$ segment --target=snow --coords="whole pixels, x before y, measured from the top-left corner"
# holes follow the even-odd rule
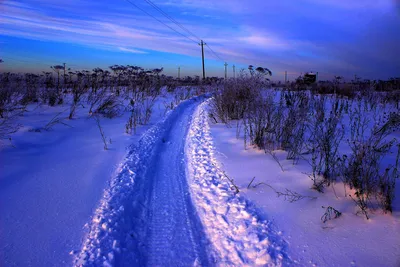
[[[166,116],[164,103],[177,103],[170,94],[158,97],[149,126],[140,126],[136,135],[125,135],[125,124],[129,114],[113,119],[100,119],[107,139],[113,140],[108,151],[104,150],[99,130],[93,119],[88,119],[88,109],[80,106],[73,120],[64,120],[70,127],[59,124],[49,131],[34,131],[41,128],[58,112],[64,111],[62,118],[67,117],[68,107],[29,106],[29,110],[18,120],[24,127],[12,137],[15,148],[3,144],[0,148],[0,266],[124,266],[381,266],[400,266],[400,204],[399,185],[393,214],[385,214],[377,210],[372,212],[369,220],[355,214],[357,209],[353,201],[345,196],[343,184],[337,183],[323,194],[311,189],[312,182],[307,174],[311,169],[303,159],[296,166],[286,159],[286,151],[275,151],[283,170],[272,157],[259,150],[244,146],[242,137],[237,138],[235,125],[213,124],[208,115],[210,100],[205,95],[184,101]],[[320,219],[329,205],[343,213],[340,217],[323,223]],[[276,193],[290,190],[306,197],[294,202],[287,201]]]
[[[78,107],[76,118],[63,121],[73,127],[58,124],[50,131],[35,132],[31,130],[43,127],[59,112],[65,111],[60,117],[67,118],[69,110],[68,102],[62,106],[50,107],[46,105],[38,106],[30,105],[27,112],[18,121],[24,126],[11,138],[15,149],[4,142],[0,147],[0,266],[57,266],[70,265],[72,260],[71,255],[80,249],[83,235],[96,208],[111,177],[116,175],[126,154],[126,148],[131,144],[137,142],[139,136],[157,121],[163,118],[165,109],[163,102],[170,101],[172,96],[161,96],[155,105],[150,125],[138,128],[137,135],[125,135],[125,124],[129,115],[127,111],[122,117],[112,119],[100,118],[101,124],[107,137],[111,139],[112,143],[107,151],[104,150],[99,130],[94,120],[88,118],[88,108]]]
[[[238,186],[242,196],[259,208],[260,215],[272,222],[282,232],[281,239],[287,244],[286,252],[294,263],[305,266],[400,266],[400,194],[396,196],[393,215],[383,214],[380,210],[372,211],[371,220],[366,220],[364,216],[356,215],[357,209],[355,204],[349,197],[345,197],[343,184],[337,183],[333,191],[332,187],[328,188],[325,193],[319,193],[311,189],[312,182],[306,173],[311,173],[311,167],[304,161],[300,160],[298,165],[293,165],[292,161],[286,159],[286,151],[275,151],[284,171],[283,173],[277,162],[269,155],[260,150],[249,147],[244,148],[244,144],[242,136],[237,139],[235,121],[230,125],[210,123],[210,135],[216,150],[214,157],[221,163],[221,167]],[[284,192],[287,188],[304,196],[317,197],[317,199],[307,198],[291,203],[278,196],[271,188],[263,184],[253,187],[247,188],[253,177],[255,177],[253,184],[264,183],[272,186],[276,191]],[[320,217],[326,212],[322,206],[326,207],[331,206],[343,213],[340,217],[323,223]]]
[[[217,266],[275,266],[288,265],[291,261],[286,254],[286,243],[282,238],[281,233],[275,230],[275,226],[270,222],[259,217],[255,207],[239,194],[235,194],[235,191],[216,160],[214,147],[210,132],[206,108],[209,102],[205,102],[196,110],[186,142],[186,154],[188,158],[188,172],[191,194],[208,237],[213,245]],[[236,161],[237,166],[242,164]]]
[[[100,266],[106,264],[114,265],[147,266],[179,266],[208,265],[212,260],[208,252],[209,244],[194,208],[190,197],[185,172],[186,161],[184,155],[184,146],[186,134],[193,111],[202,98],[200,97],[182,102],[168,117],[151,128],[142,136],[137,145],[131,147],[129,153],[121,167],[120,172],[112,180],[110,188],[106,190],[100,205],[97,209],[90,227],[90,231],[75,261],[75,266]]]

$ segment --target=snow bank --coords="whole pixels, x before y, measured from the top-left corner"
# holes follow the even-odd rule
[[[194,202],[209,239],[214,247],[214,258],[219,260],[215,265],[222,266],[280,266],[291,263],[285,252],[286,244],[280,233],[275,230],[271,222],[261,219],[257,214],[256,208],[243,198],[241,194],[237,194],[215,159],[215,151],[210,132],[207,114],[204,109],[208,104],[209,100],[200,105],[195,112],[187,138],[185,151],[188,162],[188,168],[189,184]]]

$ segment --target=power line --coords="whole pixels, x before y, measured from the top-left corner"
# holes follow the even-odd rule
[[[222,61],[225,61],[219,56],[218,55],[216,52],[213,51],[215,50],[211,49],[211,48],[207,43],[206,45],[209,49],[215,56],[217,58]]]
[[[154,8],[171,21],[183,30],[187,32],[187,33],[200,41],[201,41],[201,38],[200,38],[193,33],[172,17],[170,16],[160,8],[153,2],[150,0],[143,0],[145,1]]]
[[[201,38],[200,38],[193,33],[172,17],[169,15],[159,7],[153,2],[150,0],[143,0],[146,2],[151,6],[158,11],[172,22],[183,30],[187,32],[187,33],[195,38],[201,42]],[[213,54],[216,58],[222,61],[224,61],[209,45],[205,43],[205,44],[208,48]],[[146,14],[148,14],[147,11]]]
[[[135,7],[140,10],[144,13],[156,20],[170,29],[175,32],[184,37],[197,44],[197,41],[194,40],[178,31],[168,25],[154,16],[149,13],[135,4],[131,1],[129,0],[125,0],[129,3]]]
[[[208,49],[212,52],[213,57],[214,57],[218,60],[222,61],[226,63],[210,46],[203,42],[201,38],[200,38],[194,34],[180,23],[173,18],[165,12],[153,2],[150,0],[144,0],[145,2],[155,9],[165,17],[185,32],[190,36],[187,36],[184,34],[165,23],[156,17],[152,15],[134,3],[130,0],[126,0],[127,2],[147,15],[151,17],[170,29],[175,32],[191,41],[200,45],[201,45],[202,49],[202,55],[203,75],[203,79],[205,78],[204,65],[204,50],[203,45],[206,45]],[[193,37],[198,40],[201,42],[199,43],[195,41],[190,37]]]

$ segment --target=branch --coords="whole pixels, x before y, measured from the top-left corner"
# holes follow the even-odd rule
[[[212,164],[212,165],[221,171],[228,180],[232,185],[235,189],[235,194],[239,193],[240,191],[237,185],[235,184],[233,179],[229,178],[225,172],[226,171],[221,170],[213,163]]]
[[[289,189],[285,188],[285,192],[281,192],[276,190],[275,188],[268,184],[263,182],[261,182],[256,184],[251,188],[255,188],[260,185],[265,185],[272,189],[277,195],[277,197],[279,197],[283,196],[285,198],[283,199],[292,203],[306,198],[314,200],[318,198],[317,197],[309,196],[305,196],[298,193]],[[255,178],[254,176],[253,178],[249,184],[248,187],[249,189]]]
[[[96,113],[93,117],[95,120],[100,132],[104,145],[104,150],[108,150],[106,137],[104,132],[101,126],[99,117]]]
[[[323,222],[324,224],[327,221],[332,219],[333,216],[333,219],[340,217],[342,214],[342,213],[330,206],[326,207],[322,206],[322,208],[326,208],[326,210],[321,219]]]

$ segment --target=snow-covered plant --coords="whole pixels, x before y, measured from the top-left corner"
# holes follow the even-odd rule
[[[100,122],[100,118],[99,115],[95,114],[95,115],[91,117],[94,118],[95,122],[98,127],[104,146],[104,150],[108,150],[108,144],[111,144],[111,139],[106,140],[108,139],[107,138],[102,127]]]
[[[144,117],[142,122],[140,122],[144,125],[148,124],[150,120],[152,113],[153,108],[156,98],[156,96],[152,96],[147,98],[146,98],[143,103]]]
[[[317,149],[316,144],[315,142],[311,150],[311,163],[312,173],[308,176],[312,179],[313,184],[312,188],[318,191],[319,192],[323,192],[324,190],[324,186],[325,182],[323,178],[320,174],[322,169],[322,162],[320,156],[319,158],[320,153]]]
[[[193,91],[192,93],[191,87],[179,87],[175,89],[174,94],[174,99],[175,105],[177,105],[182,101],[191,98],[193,95]]]
[[[133,130],[136,135],[136,127],[139,125],[145,125],[149,123],[151,117],[152,111],[156,98],[154,97],[148,97],[141,102],[137,101],[136,103],[133,99],[131,99],[129,107],[131,114],[125,126],[125,129],[126,133],[131,134],[133,128]]]
[[[57,103],[58,98],[59,100],[59,92],[56,87],[55,85],[53,76],[51,72],[43,72],[43,77],[42,77],[44,85],[44,88],[39,92],[41,101],[50,105],[51,106],[55,106]]]
[[[254,176],[247,187],[248,189],[253,188],[255,188],[259,186],[264,185],[268,187],[274,191],[277,195],[277,197],[283,197],[285,201],[292,203],[296,202],[300,200],[307,199],[313,200],[317,199],[317,197],[304,195],[287,188],[286,187],[284,192],[276,190],[276,189],[269,184],[264,182],[260,182],[253,184],[254,179],[256,178]]]
[[[104,117],[108,118],[112,118],[117,117],[121,115],[124,109],[124,107],[121,103],[117,96],[113,94],[112,94],[105,96],[98,104],[98,105],[94,111],[94,113],[103,115]]]
[[[398,155],[395,166],[388,166],[382,173],[382,160],[390,151],[392,147],[396,142],[396,139],[388,137],[392,132],[400,127],[400,117],[395,113],[386,114],[377,121],[374,126],[369,137],[358,137],[349,143],[352,152],[348,159],[348,164],[345,173],[345,180],[349,183],[350,187],[356,189],[353,200],[357,203],[362,213],[368,218],[367,211],[369,205],[374,197],[378,200],[384,210],[387,211],[392,211],[392,203],[394,196],[394,191],[395,181],[398,176],[397,167],[398,169]]]
[[[42,129],[48,131],[52,130],[52,129],[55,125],[60,124],[66,126],[71,127],[71,126],[64,122],[64,118],[60,116],[66,111],[62,111],[62,112],[57,113]],[[41,129],[36,129],[36,131],[39,131],[39,133]]]
[[[136,128],[140,119],[139,116],[140,116],[140,112],[138,112],[135,106],[135,103],[132,99],[130,103],[131,114],[125,126],[125,132],[128,134],[132,134],[132,128],[135,134],[136,134]]]
[[[89,92],[88,96],[87,97],[87,102],[89,105],[89,114],[90,116],[93,112],[93,111],[97,109],[97,105],[98,107],[104,98],[105,99],[107,95],[107,91],[106,88],[102,88],[98,90],[95,90],[93,87]]]
[[[328,220],[335,219],[341,216],[343,214],[334,208],[330,206],[326,207],[322,206],[322,208],[326,209],[324,214],[322,215],[321,219],[323,223],[326,223]]]
[[[305,92],[300,91],[298,92],[292,92],[285,95],[286,105],[288,110],[286,118],[283,125],[282,144],[281,142],[282,147],[288,151],[287,159],[292,159],[294,164],[297,162],[303,150],[305,141],[305,134],[307,126],[307,120],[310,100],[309,95]]]
[[[0,93],[0,140],[7,140],[11,141],[11,135],[16,132],[21,126],[17,121],[18,117],[24,113],[26,109],[26,103],[22,104],[20,100],[22,96],[18,90],[17,91],[15,87],[11,87],[10,74],[5,73],[1,76]]]
[[[57,124],[63,125],[69,127],[73,127],[68,124],[64,122],[64,120],[65,118],[61,116],[63,113],[67,111],[68,110],[64,110],[64,111],[59,112],[54,115],[47,124],[42,127],[34,128],[29,131],[34,132],[42,132],[43,130],[46,131],[51,131],[55,125],[59,125]]]
[[[325,107],[326,103],[326,99],[324,95],[319,96],[313,95],[310,102],[311,111],[310,112],[310,117],[308,121],[308,128],[309,132],[307,148],[309,153],[311,154],[311,158],[309,162],[313,171],[309,176],[313,182],[313,188],[319,192],[323,192],[324,186],[329,185],[334,181],[338,175],[338,168],[341,162],[339,152],[339,147],[344,135],[344,126],[341,121],[342,119],[342,114],[345,104],[336,98],[332,98],[334,102],[332,104],[331,109],[328,113]]]
[[[18,131],[21,126],[20,124],[16,122],[16,117],[20,114],[16,112],[11,113],[7,112],[2,114],[2,117],[0,117],[0,141],[7,140],[11,141],[11,135]]]
[[[62,93],[61,95],[60,80],[60,75],[61,71],[65,72],[66,71],[65,66],[61,65],[55,65],[50,67],[56,74],[57,72],[57,93],[60,98],[58,99],[58,103],[61,104],[63,100],[61,97]],[[64,84],[65,82],[65,76],[64,78]]]
[[[250,142],[254,145],[263,150],[266,146],[270,146],[270,144],[267,144],[266,135],[273,131],[272,126],[272,120],[274,113],[275,107],[272,94],[269,94],[263,99],[254,100],[251,104],[249,104],[248,108],[244,114],[243,120],[244,120],[247,126],[246,129],[248,131],[246,135],[250,138]]]
[[[39,84],[39,75],[28,73],[27,72],[24,76],[25,80],[25,89],[24,94],[21,100],[22,105],[27,105],[28,103],[37,102],[39,101],[39,96],[38,92]]]
[[[89,87],[86,80],[80,75],[78,73],[78,80],[75,82],[74,83],[72,89],[73,99],[70,110],[69,119],[72,119],[75,114],[76,109],[81,100],[82,96],[88,91]]]
[[[289,146],[290,141],[289,140],[292,135],[293,131],[295,127],[297,116],[299,115],[298,112],[302,112],[308,109],[308,97],[305,92],[301,91],[288,91],[283,93],[282,91],[285,110],[284,115],[285,113],[284,121],[282,125],[282,137],[280,141],[280,146],[285,149]]]
[[[337,167],[339,163],[339,146],[344,136],[344,126],[341,122],[342,118],[343,105],[339,105],[339,101],[336,99],[333,103],[330,111],[328,115],[324,118],[322,123],[320,123],[321,117],[317,118],[313,127],[315,132],[314,133],[313,141],[317,146],[319,153],[319,160],[317,169],[319,173],[318,174],[323,176],[328,186],[329,186],[331,182],[334,182],[337,176]]]
[[[245,113],[248,109],[251,104],[255,101],[261,99],[261,91],[260,82],[258,76],[249,77],[243,74],[242,74],[235,80],[229,80],[224,83],[224,85],[215,92],[212,105],[214,114],[215,113],[217,117],[219,117],[222,122],[226,123],[230,120],[235,120],[242,119]]]
[[[272,144],[273,144],[273,148],[272,146],[271,149],[281,148],[281,143],[283,132],[283,124],[285,120],[285,110],[286,108],[284,102],[284,95],[281,91],[278,104],[275,107],[274,113],[272,117],[272,127],[271,125],[272,132],[267,132],[266,136],[267,140],[267,143]]]
[[[0,86],[0,118],[11,117],[12,117],[14,113],[19,113],[25,109],[25,105],[21,105],[20,98],[21,100],[21,95],[18,91],[12,90],[12,88]]]
[[[391,166],[387,168],[386,169],[383,174],[379,176],[377,198],[382,209],[386,212],[392,212],[393,210],[392,206],[394,198],[395,198],[395,191],[396,181],[399,177],[398,168],[398,162],[399,154],[398,152],[396,162],[396,166]]]
[[[169,102],[164,102],[165,112],[164,110],[164,115],[166,115],[166,114],[169,110],[173,110],[175,106],[173,101]]]

